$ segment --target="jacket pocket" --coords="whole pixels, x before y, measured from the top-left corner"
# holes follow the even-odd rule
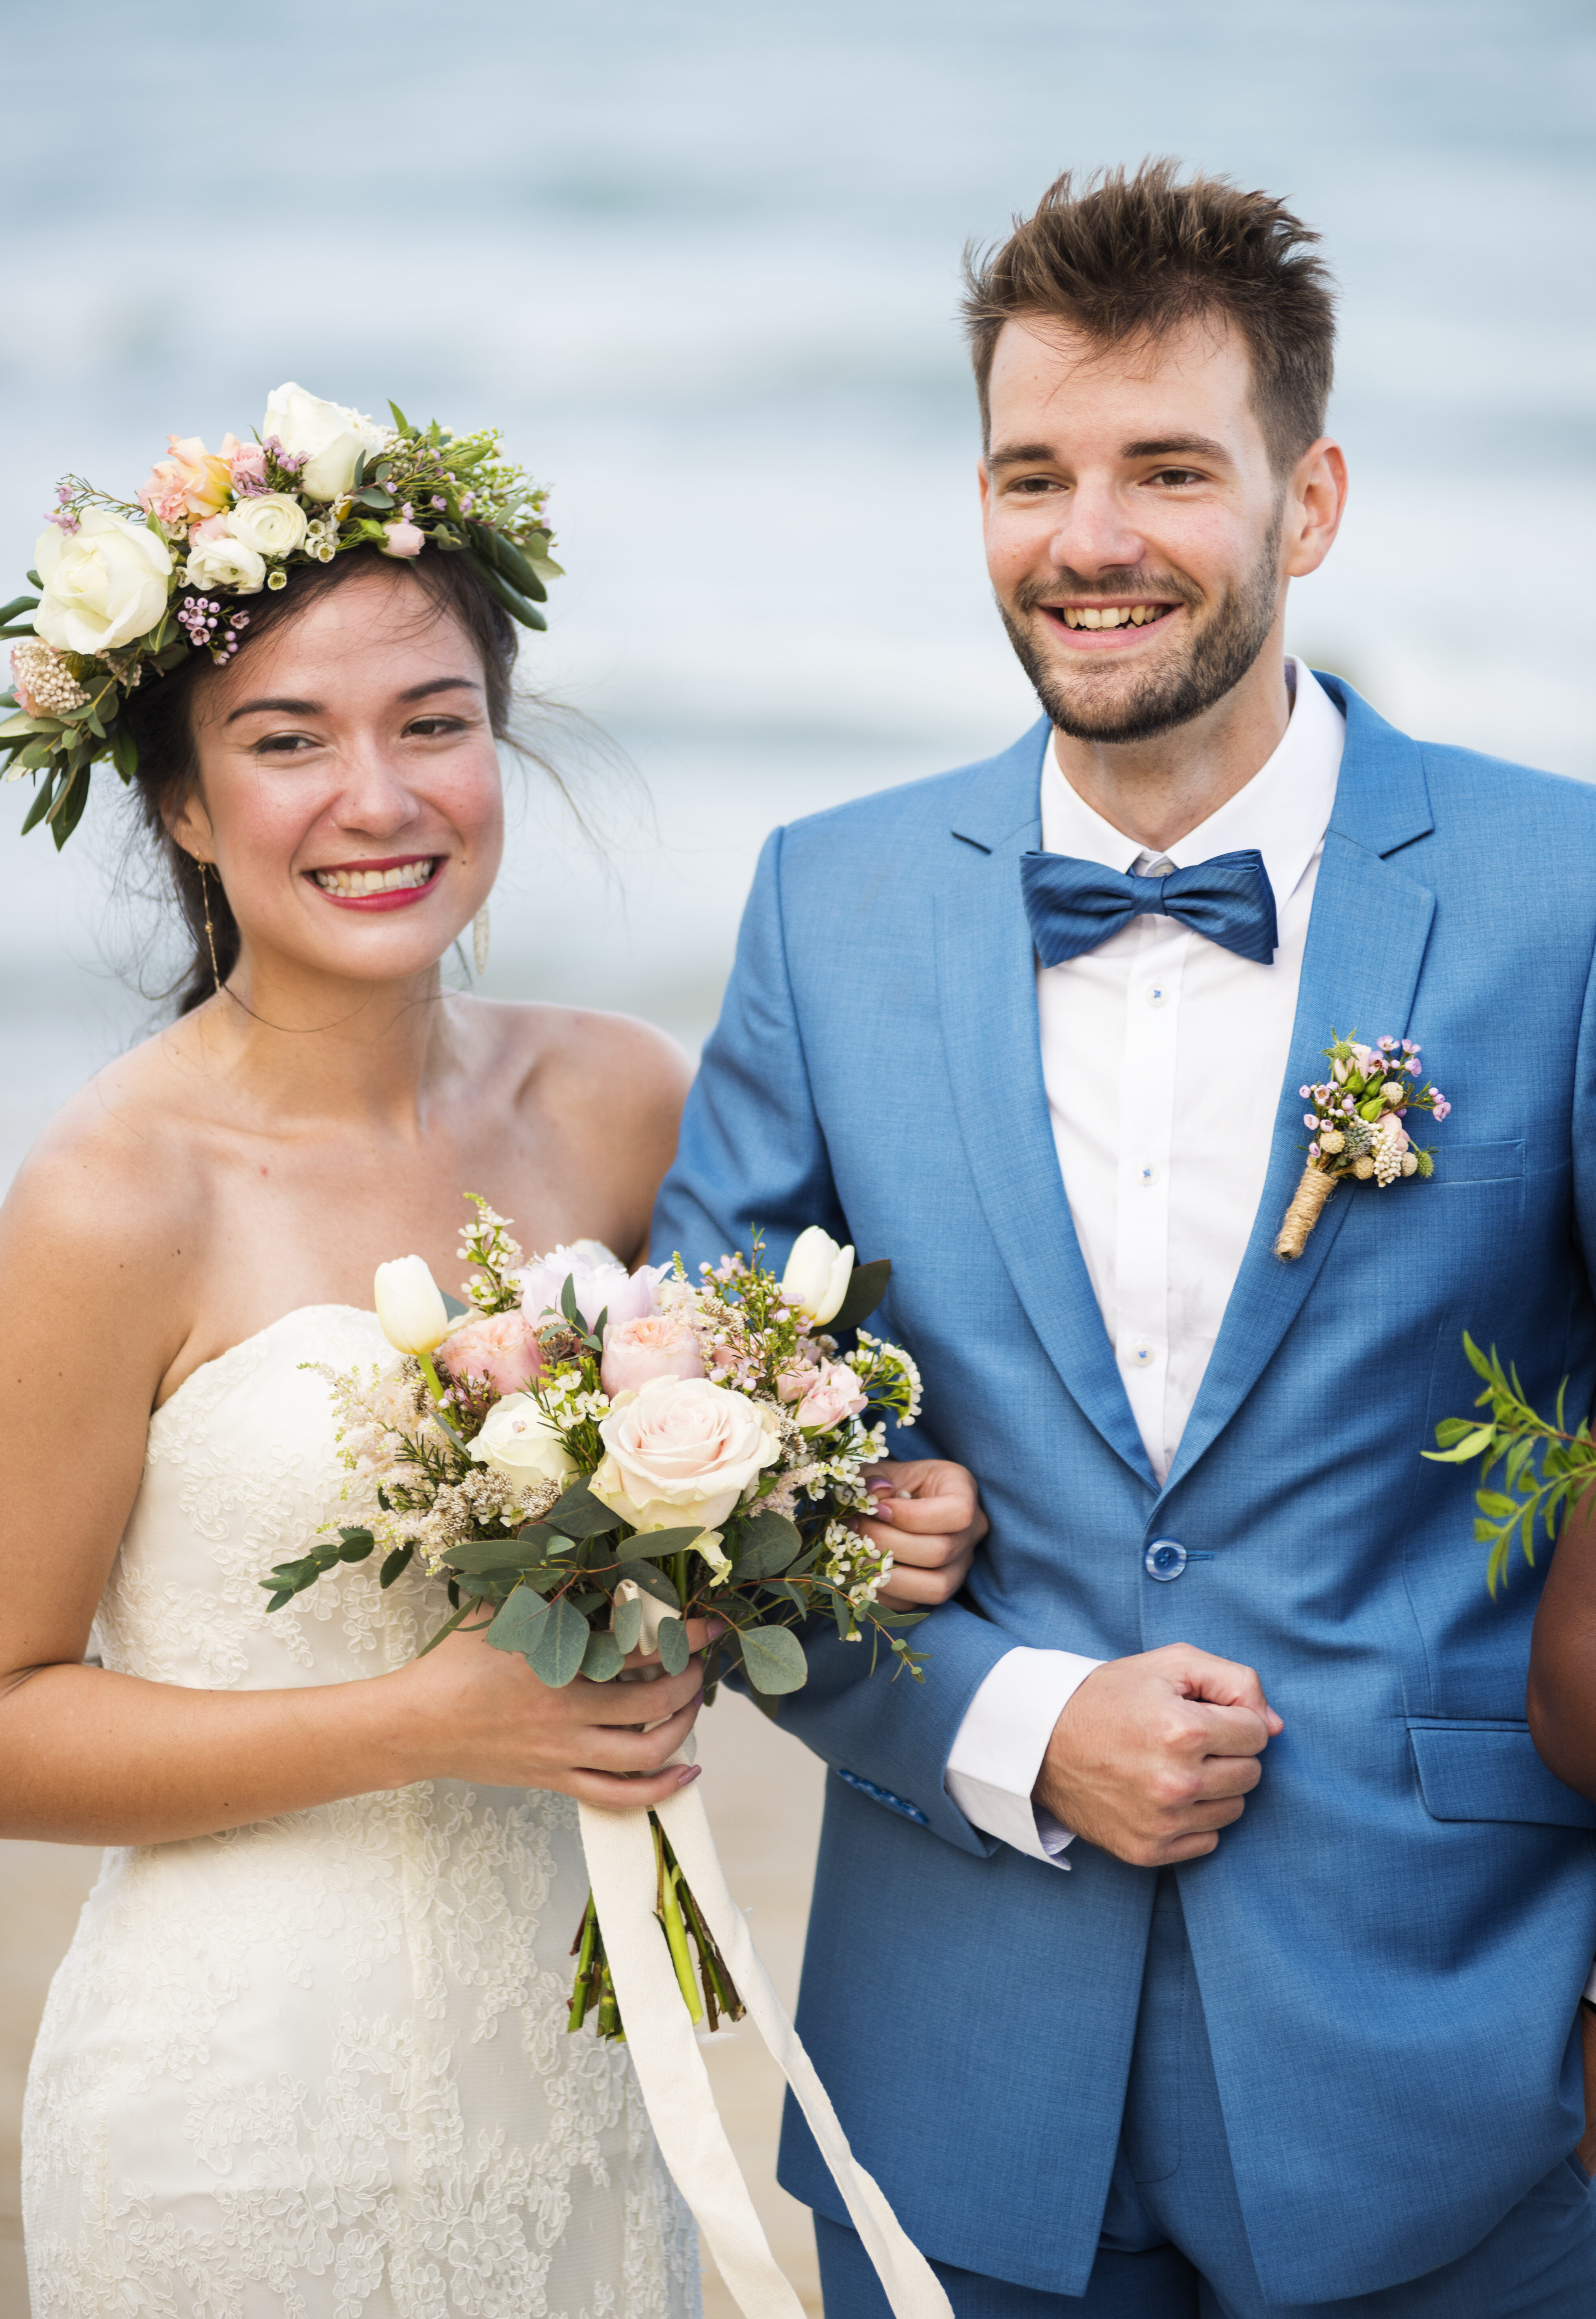
[[[1440,1185],[1470,1185],[1522,1179],[1525,1170],[1525,1142],[1521,1140],[1450,1144],[1441,1141],[1434,1150],[1434,1183]]]
[[[1527,1723],[1410,1718],[1407,1727],[1422,1800],[1430,1816],[1438,1821],[1513,1821],[1596,1829],[1596,1806],[1556,1778],[1537,1754]]]

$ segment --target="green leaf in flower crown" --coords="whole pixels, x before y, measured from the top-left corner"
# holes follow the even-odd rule
[[[65,788],[46,817],[58,851],[63,847],[79,822],[88,801],[90,782],[86,765],[81,765],[69,778]]]
[[[679,1615],[662,1620],[658,1630],[657,1646],[663,1671],[670,1675],[679,1674],[685,1670],[690,1656],[685,1620]]]
[[[567,1538],[578,1539],[602,1535],[618,1529],[622,1518],[592,1496],[585,1477],[570,1486],[543,1519]]]
[[[519,624],[532,630],[542,631],[546,628],[546,618],[535,603],[530,601],[518,591],[479,555],[473,554],[471,560],[490,592]]]
[[[124,783],[131,781],[136,774],[139,762],[137,744],[133,733],[125,722],[119,720],[113,730],[111,754],[113,767]]]
[[[890,1259],[883,1259],[855,1267],[842,1305],[832,1320],[825,1324],[827,1333],[837,1335],[859,1326],[877,1310],[886,1294],[892,1268]]]
[[[12,600],[0,609],[0,624],[7,624],[16,619],[21,613],[35,609],[39,602],[38,596],[22,595]]]
[[[546,1616],[527,1657],[534,1672],[551,1688],[564,1688],[581,1670],[591,1634],[587,1620],[565,1598],[559,1598],[546,1606]]]
[[[734,1575],[737,1583],[781,1575],[800,1555],[803,1542],[796,1526],[786,1518],[769,1510],[755,1513],[740,1526],[740,1548],[735,1557]]]
[[[590,1631],[581,1666],[582,1674],[594,1682],[608,1682],[619,1673],[625,1656],[617,1635],[608,1630]]]
[[[413,437],[416,431],[395,402],[390,400],[388,406],[392,416],[396,431],[401,436],[408,438]]]
[[[615,1641],[623,1656],[637,1647],[640,1639],[644,1604],[636,1598],[616,1603],[614,1608],[612,1630]]]
[[[614,1582],[618,1584],[624,1580],[630,1580],[644,1593],[670,1605],[673,1610],[680,1609],[681,1598],[672,1581],[656,1564],[640,1559],[625,1559],[619,1563],[614,1573]]]
[[[472,546],[483,562],[491,565],[514,589],[535,604],[546,600],[546,589],[529,561],[509,537],[484,524],[467,519],[464,526]]]
[[[486,1640],[497,1649],[519,1652],[529,1659],[550,1614],[548,1605],[524,1585],[512,1593],[487,1629]]]
[[[806,1683],[807,1670],[804,1652],[795,1635],[786,1628],[758,1627],[742,1629],[740,1638],[744,1662],[752,1685],[767,1695],[781,1695],[797,1691]]]

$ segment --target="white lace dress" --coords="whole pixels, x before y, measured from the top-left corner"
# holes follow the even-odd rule
[[[436,1781],[193,1840],[110,1852],[50,1993],[31,2071],[24,2123],[23,2209],[34,2319],[690,2319],[699,2307],[697,2236],[656,2152],[625,2049],[565,2030],[572,1945],[587,1891],[573,1804],[563,1796]],[[374,1315],[340,1306],[299,1309],[194,1374],[151,1420],[144,1479],[96,1622],[106,1666],[197,1689],[290,1689],[372,1676],[405,1663],[440,1617],[441,1588],[410,1570],[384,1594],[374,1559],[344,1568],[268,1618],[258,1580],[337,1514],[341,1474],[326,1381],[302,1363],[355,1364],[386,1353]]]

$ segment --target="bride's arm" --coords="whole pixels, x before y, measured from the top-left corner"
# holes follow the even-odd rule
[[[546,1690],[520,1658],[462,1634],[406,1669],[362,1682],[269,1692],[204,1692],[84,1666],[90,1627],[140,1483],[150,1406],[187,1333],[183,1308],[197,1215],[166,1154],[130,1151],[95,1135],[48,1141],[27,1166],[0,1214],[0,1268],[12,1318],[0,1381],[0,1439],[7,1446],[0,1528],[0,1836],[84,1843],[149,1844],[201,1834],[433,1776],[561,1790],[602,1806],[660,1802],[692,1774],[661,1767],[693,1722],[702,1677],[699,1661],[649,1690],[649,1712],[670,1719],[648,1734],[625,1726],[638,1714],[635,1696],[579,1679],[561,1692]]]

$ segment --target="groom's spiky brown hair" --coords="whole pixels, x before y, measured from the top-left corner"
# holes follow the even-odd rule
[[[1122,167],[1096,173],[1078,189],[1068,170],[1050,186],[1034,212],[995,251],[966,250],[964,311],[979,393],[984,442],[990,444],[988,383],[998,334],[1010,319],[1050,318],[1067,322],[1105,345],[1143,339],[1155,342],[1191,320],[1222,320],[1240,332],[1250,350],[1254,378],[1253,402],[1276,472],[1283,474],[1322,432],[1332,378],[1335,322],[1332,277],[1312,249],[1320,237],[1273,196],[1199,173],[1180,183],[1176,160],[1147,160],[1132,176]]]

